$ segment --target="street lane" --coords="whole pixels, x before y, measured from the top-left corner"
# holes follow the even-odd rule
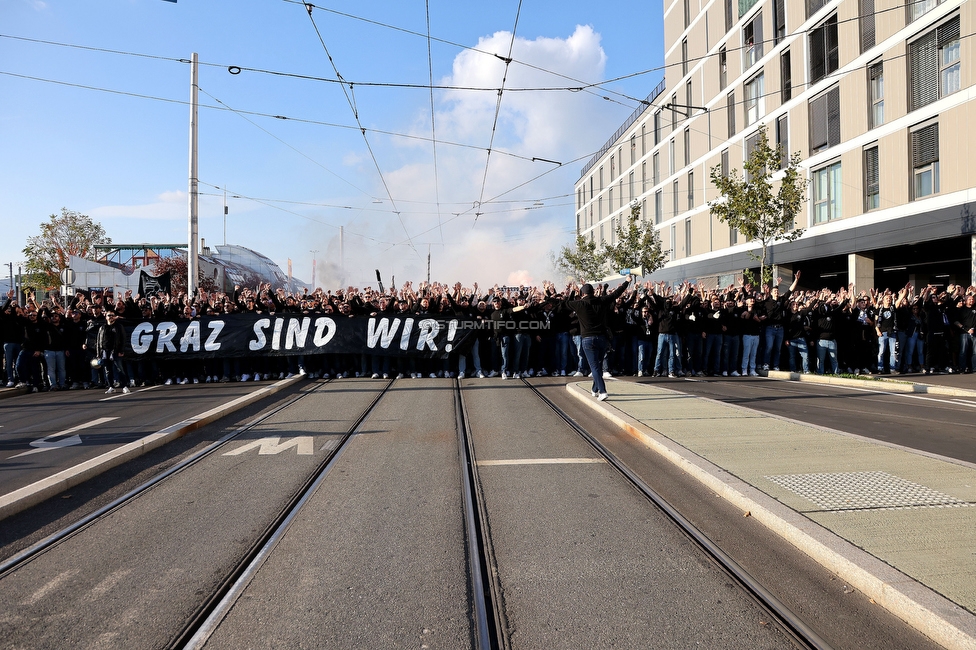
[[[714,399],[763,412],[971,463],[976,463],[976,399],[945,396],[883,392],[867,386],[845,386],[755,378],[638,379],[627,377],[620,381],[638,381],[690,394]]]

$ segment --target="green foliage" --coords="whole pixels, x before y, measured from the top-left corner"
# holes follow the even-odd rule
[[[640,205],[635,203],[631,207],[631,214],[625,226],[623,218],[616,226],[616,244],[605,244],[604,255],[613,272],[626,268],[643,267],[645,276],[661,268],[667,263],[667,256],[663,250],[659,233],[651,223],[640,219]]]
[[[663,267],[667,260],[666,254],[662,250],[660,237],[653,225],[640,219],[640,206],[636,203],[632,205],[630,218],[617,224],[615,234],[616,244],[605,243],[599,248],[595,242],[581,235],[576,236],[575,247],[563,246],[558,255],[549,254],[557,271],[580,282],[599,280],[624,268],[644,267],[645,275]]]
[[[103,227],[88,216],[62,207],[61,215],[51,214],[48,222],[41,224],[41,234],[29,238],[23,252],[26,258],[26,271],[25,286],[31,285],[36,288],[51,289],[60,285],[59,273],[68,267],[71,255],[94,260],[95,245],[111,244],[111,239],[107,236]]]
[[[752,255],[760,264],[760,273],[763,284],[772,281],[772,268],[767,263],[769,246],[777,241],[792,241],[803,235],[803,229],[795,228],[795,220],[804,200],[808,182],[799,172],[800,156],[798,152],[791,156],[776,189],[772,177],[779,170],[781,162],[781,148],[778,144],[774,149],[769,143],[765,126],[761,126],[758,135],[758,143],[748,160],[744,163],[745,177],[734,168],[724,177],[720,165],[710,169],[710,179],[722,196],[710,204],[710,214],[747,237],[760,243],[762,253]]]

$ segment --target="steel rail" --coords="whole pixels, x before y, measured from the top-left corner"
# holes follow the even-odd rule
[[[165,471],[133,489],[102,507],[9,558],[0,564],[0,579],[23,566],[44,552],[69,538],[111,513],[119,509],[156,485],[207,457],[230,441],[260,424],[264,421],[313,393],[329,382],[328,381],[316,385],[292,399],[267,412],[260,415],[250,422],[229,433]]]
[[[535,386],[523,378],[523,382],[557,415],[598,452],[642,494],[652,502],[669,518],[701,549],[764,609],[772,615],[786,632],[797,642],[808,648],[819,650],[832,650],[832,646],[812,629],[798,616],[740,565],[631,470],[608,449]]]
[[[250,548],[238,564],[225,578],[221,584],[197,610],[183,629],[166,647],[171,648],[202,648],[233,606],[289,527],[302,508],[314,494],[347,447],[349,442],[361,429],[368,417],[396,380],[392,378],[375,397],[364,411],[343,436],[338,444],[323,460],[309,478]]]
[[[501,592],[496,564],[491,544],[486,511],[483,498],[479,498],[479,483],[473,443],[470,434],[471,430],[459,378],[455,383],[455,407],[461,468],[468,561],[474,611],[475,633],[475,648],[482,650],[506,649],[510,647],[505,631],[507,627],[503,618]]]

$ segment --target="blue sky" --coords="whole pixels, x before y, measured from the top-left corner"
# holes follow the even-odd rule
[[[547,253],[570,241],[574,221],[573,188],[583,165],[663,77],[662,3],[547,1],[446,2],[409,0],[317,2],[310,16],[303,3],[281,0],[0,0],[0,196],[0,263],[21,262],[23,246],[49,215],[67,207],[98,219],[115,243],[183,243],[187,238],[189,85],[191,52],[199,55],[199,127],[200,234],[210,245],[223,243],[222,196],[228,191],[227,242],[257,249],[308,282],[315,249],[320,286],[334,286],[339,280],[339,226],[344,228],[344,267],[346,283],[361,286],[375,280],[374,268],[401,281],[425,279],[429,251],[432,280],[507,284],[552,278]],[[565,89],[630,75],[634,76],[580,93]],[[502,62],[512,48],[512,65]]]

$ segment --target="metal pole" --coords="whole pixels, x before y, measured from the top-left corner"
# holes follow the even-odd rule
[[[228,209],[226,201],[226,189],[224,190],[223,205],[223,246],[227,244],[226,238],[227,228],[227,219]]]
[[[198,253],[199,249],[198,234],[198,106],[198,53],[192,53],[191,58],[190,126],[189,197],[189,218],[188,237],[189,241],[187,267],[187,294],[192,297],[197,289],[198,277]]]

